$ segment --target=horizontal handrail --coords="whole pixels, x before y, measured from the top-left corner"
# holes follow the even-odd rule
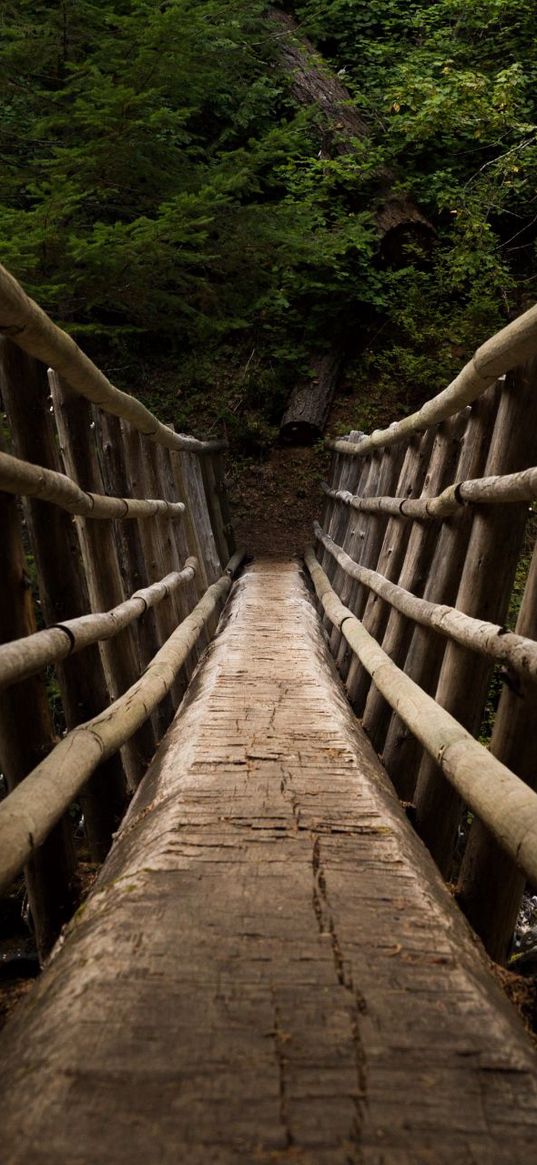
[[[0,331],[29,354],[55,370],[77,395],[81,395],[105,411],[128,421],[134,428],[157,443],[170,449],[192,452],[200,454],[220,451],[228,447],[224,441],[201,441],[189,436],[178,434],[158,420],[137,398],[116,388],[68,334],[58,327],[40,307],[30,298],[12,275],[0,264]]]
[[[446,777],[475,814],[480,818],[518,867],[534,885],[537,880],[537,794],[489,752],[394,663],[349,609],[344,606],[333,589],[310,547],[305,553],[305,562],[318,597],[331,623],[338,628],[382,695],[440,767]]]
[[[447,419],[478,398],[502,376],[537,354],[537,304],[502,329],[477,349],[474,355],[448,387],[426,402],[419,410],[382,430],[377,430],[354,443],[339,439],[329,442],[329,447],[338,452],[352,456],[360,456],[377,448],[390,446]]]
[[[230,561],[223,575],[209,587],[194,609],[176,629],[150,662],[142,676],[118,699],[97,716],[69,732],[54,749],[0,804],[0,891],[8,886],[44,840],[96,768],[126,743],[147,719],[170,690],[179,672],[221,599],[228,593],[234,576],[245,555],[240,550]]]
[[[316,538],[337,562],[346,574],[367,587],[401,613],[421,625],[429,627],[443,636],[510,668],[537,683],[537,643],[533,640],[506,630],[502,626],[469,616],[456,608],[443,604],[437,604],[416,596],[404,588],[392,582],[376,571],[359,565],[323,531],[319,524],[314,522],[314,531]]]
[[[349,491],[333,489],[325,482],[320,484],[325,495],[360,512],[373,513],[383,513],[393,516],[427,521],[449,518],[468,505],[496,505],[537,500],[537,467],[531,467],[515,473],[474,479],[453,483],[437,496],[413,499],[388,496],[363,497],[358,495],[352,495]]]
[[[159,515],[172,519],[179,519],[186,509],[183,502],[174,503],[161,499],[130,499],[97,494],[84,491],[67,475],[32,464],[0,451],[0,490],[11,493],[52,503],[72,514],[95,519],[143,519]]]
[[[22,638],[0,645],[0,690],[4,689],[93,644],[112,638],[195,576],[198,566],[196,557],[188,557],[181,572],[172,572],[149,586],[136,591],[128,599],[108,611],[91,613],[65,621]]]

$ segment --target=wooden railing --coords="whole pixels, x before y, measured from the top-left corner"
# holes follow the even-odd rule
[[[133,397],[117,389],[65,332],[60,331],[5,270],[0,270],[0,391],[7,422],[0,458],[0,521],[2,525],[2,568],[0,572],[0,767],[9,792],[0,805],[0,887],[5,888],[24,866],[31,913],[40,955],[44,956],[76,903],[77,876],[70,808],[74,801],[82,808],[88,852],[93,861],[102,861],[131,794],[145,771],[187,685],[200,652],[211,635],[241,556],[235,554],[223,483],[222,442],[205,442],[173,432]],[[53,717],[59,691],[61,714]]]
[[[316,551],[308,550],[306,560],[330,636],[330,644],[349,696],[413,821],[447,879],[457,878],[458,899],[492,955],[501,962],[506,957],[526,878],[537,887],[537,628],[537,552],[532,553],[536,524],[531,504],[537,497],[537,308],[533,308],[482,346],[454,382],[411,416],[369,436],[357,433],[333,442],[334,456],[322,523],[315,526]],[[492,677],[500,695],[488,748],[478,741]],[[514,631],[505,627],[517,568],[526,583]],[[461,826],[474,815],[461,863]]]

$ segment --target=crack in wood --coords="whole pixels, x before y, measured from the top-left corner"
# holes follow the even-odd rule
[[[279,1093],[279,1116],[285,1139],[285,1148],[293,1146],[295,1140],[291,1128],[289,1110],[287,1078],[287,1058],[285,1054],[285,1045],[291,1037],[282,1027],[280,1011],[277,1004],[274,986],[272,985],[271,990],[274,1018],[274,1026],[271,1034],[274,1041],[274,1048],[278,1071]]]
[[[360,1028],[360,1017],[367,1014],[367,1002],[360,990],[355,987],[350,966],[345,960],[328,897],[326,878],[321,849],[321,841],[319,835],[315,835],[313,841],[312,860],[313,882],[312,904],[320,935],[330,935],[331,950],[337,982],[350,995],[350,1026],[357,1085],[356,1091],[352,1097],[355,1108],[355,1118],[353,1124],[354,1136],[360,1151],[355,1164],[359,1165],[363,1158],[360,1147],[365,1114],[368,1104],[367,1081],[367,1058]]]

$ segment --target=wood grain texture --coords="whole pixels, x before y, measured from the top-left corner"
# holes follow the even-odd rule
[[[423,404],[418,411],[407,416],[384,430],[375,430],[371,435],[365,436],[359,445],[350,447],[338,440],[328,443],[335,451],[354,456],[361,456],[375,448],[391,445],[411,435],[443,421],[474,401],[501,376],[532,359],[537,355],[537,305],[534,305],[482,344],[457,376],[446,388]]]
[[[356,563],[348,554],[323,532],[319,524],[314,522],[314,534],[320,545],[329,551],[348,578],[355,578],[390,604],[392,608],[417,623],[433,629],[443,636],[507,666],[537,684],[537,643],[535,639],[507,631],[504,626],[468,616],[454,607],[443,604],[436,604],[418,597],[410,591],[386,579],[378,573]],[[345,607],[345,597],[334,587]],[[404,672],[409,674],[405,660]],[[0,648],[0,664],[2,660],[2,648]],[[520,697],[518,689],[513,695]],[[383,643],[383,651],[388,650]],[[392,651],[387,652],[393,658]]]
[[[484,1165],[531,1160],[537,1134],[537,1060],[525,1033],[492,978],[428,856],[410,829],[373,753],[337,687],[319,627],[294,565],[260,564],[240,581],[225,622],[132,805],[95,890],[33,992],[4,1031],[1,1047],[0,1092],[3,1165],[146,1165],[254,1165],[258,1162],[309,1165]]]
[[[174,433],[172,429],[158,420],[139,400],[128,393],[116,388],[67,333],[60,329],[34,301],[28,297],[19,282],[0,264],[0,333],[10,338],[24,351],[52,368],[57,375],[63,378],[73,392],[112,414],[129,421],[138,431],[168,448],[204,453],[225,448],[225,443],[218,441],[202,442],[192,437]]]
[[[0,456],[0,487],[3,491],[55,504],[70,513],[96,519],[128,519],[153,518],[162,514],[170,518],[181,518],[185,509],[182,503],[172,505],[162,499],[133,499],[101,495],[82,490],[70,477],[38,465],[34,465],[2,452]]]

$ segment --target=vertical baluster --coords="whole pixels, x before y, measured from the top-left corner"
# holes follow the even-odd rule
[[[155,496],[155,483],[149,460],[149,445],[131,425],[122,422],[121,426],[125,448],[129,493],[134,497]],[[142,551],[147,582],[152,583],[163,577],[167,572],[160,526],[156,519],[141,519],[138,523],[138,528]],[[163,735],[171,721],[184,692],[184,684],[178,680],[174,685],[171,692],[159,705],[155,712],[155,721],[158,739]],[[162,645],[172,634],[177,624],[177,619],[169,599],[168,597],[154,608],[156,634],[158,646]]]
[[[132,483],[129,476],[123,428],[119,418],[94,410],[94,417],[97,430],[101,435],[102,470],[107,491],[115,496],[135,497],[137,486],[140,491],[137,496],[142,496],[140,483]],[[131,594],[155,580],[149,578],[140,531],[151,518],[122,522],[117,531],[120,567],[126,593]],[[139,672],[143,671],[161,646],[161,641],[158,635],[155,608],[150,608],[132,625],[137,651]],[[161,734],[157,711],[148,722],[151,726],[155,748]]]
[[[337,479],[330,483],[333,488],[347,491],[360,495],[369,477],[372,457],[368,456],[337,455],[342,459],[337,464]],[[334,500],[333,507],[327,525],[327,532],[334,541],[339,545],[345,540],[346,534],[351,525],[352,519],[349,509],[338,500]],[[338,566],[325,549],[321,546],[319,553],[321,564],[332,584],[337,575]],[[326,629],[331,635],[332,631],[331,622],[321,608],[321,618]],[[348,438],[349,442],[356,442],[364,435],[358,431],[351,431]]]
[[[380,551],[388,520],[386,515],[380,513],[363,515],[353,510],[357,539],[351,556],[360,564],[372,569],[376,568]],[[378,477],[375,484],[374,495],[379,496],[390,496],[395,492],[404,456],[404,448],[403,443],[384,449],[381,454]],[[367,597],[366,589],[354,580],[346,575],[345,588],[341,599],[357,617],[361,617]],[[344,636],[340,636],[340,641],[337,659],[341,675],[346,679],[351,661],[351,654]],[[361,517],[367,518],[366,522],[362,523]]]
[[[180,571],[190,553],[185,525],[184,516],[180,519],[167,522],[165,535],[170,544],[170,569]],[[170,451],[161,446],[155,446],[156,466],[159,488],[159,496],[171,502],[185,501],[179,497],[171,462]],[[196,594],[195,579],[180,588],[175,595],[175,609],[178,622],[186,618],[197,602]],[[185,675],[190,678],[205,643],[205,637],[201,636],[185,665]]]
[[[341,510],[346,519],[346,523],[342,539],[339,544],[356,561],[360,554],[360,548],[365,536],[369,515],[361,514],[340,502]],[[381,457],[376,451],[370,459],[364,459],[365,463],[357,491],[360,497],[369,497],[375,492],[379,477]],[[333,573],[332,586],[345,604],[350,591],[349,579],[342,567],[335,563],[335,569]],[[340,642],[342,637],[338,627],[333,627],[330,637],[330,648],[333,655],[337,657]]]
[[[200,463],[207,505],[212,529],[220,561],[221,569],[224,569],[229,558],[226,538],[224,528],[224,522],[212,456],[208,454],[200,457]]]
[[[457,607],[468,614],[501,624],[505,618],[527,516],[527,504],[477,507],[456,601]],[[485,470],[487,476],[514,472],[535,462],[537,455],[537,397],[534,365],[508,375],[503,391]],[[453,852],[462,808],[461,801],[430,757],[425,756],[420,767],[415,793],[416,826],[445,876],[450,876]],[[479,730],[492,669],[491,661],[450,642],[446,648],[435,697],[467,729],[475,735]]]
[[[98,493],[104,493],[104,482],[96,454],[91,409],[87,401],[68,390],[55,373],[50,373],[49,378],[66,472],[85,490]],[[113,523],[107,520],[77,519],[92,609],[96,611],[109,609],[123,601],[125,596],[118,558],[117,539]],[[130,687],[139,676],[138,661],[135,641],[130,626],[100,646],[110,694],[113,700]],[[134,789],[141,779],[153,752],[154,742],[151,726],[146,723],[138,731],[132,740],[121,750],[130,786]]]
[[[458,459],[463,435],[468,418],[466,413],[461,413],[440,425],[437,431],[428,470],[421,493],[422,497],[435,496],[451,483],[454,469]],[[439,535],[439,523],[417,522],[412,524],[397,582],[405,589],[419,596],[423,592],[435,545]],[[382,641],[382,648],[398,666],[403,666],[413,630],[413,623],[392,607],[389,613]],[[392,709],[373,683],[370,688],[362,723],[378,752],[381,754]]]
[[[223,523],[223,530],[226,541],[227,562],[235,552],[236,547],[225,477],[225,472],[224,461],[222,453],[213,453],[211,457],[215,479],[216,488],[219,499]]]
[[[455,600],[473,519],[471,508],[467,507],[443,523],[437,541],[423,595],[424,600],[452,605]],[[481,476],[484,469],[499,400],[499,387],[492,387],[472,407],[455,474],[455,481]],[[402,800],[412,799],[423,748],[397,714],[393,712],[383,750],[383,762]],[[405,662],[405,672],[429,694],[433,693],[437,682],[447,642],[443,637],[428,628],[417,625],[413,629],[411,642]]]
[[[476,818],[471,828],[460,874],[458,900],[472,925],[482,939],[490,956],[500,963],[506,962],[526,879],[482,823]],[[537,719],[537,686],[523,677],[509,677],[503,688],[493,728],[490,751],[528,784],[532,788],[537,788],[537,738],[535,730]],[[517,633],[537,640],[537,549],[535,549],[516,626]]]
[[[9,791],[16,787],[55,745],[55,738],[43,675],[36,675],[2,692],[0,703],[0,763]],[[52,831],[25,868],[26,885],[38,952],[41,960],[45,958],[64,924],[70,916],[74,905],[73,884],[75,861],[71,827],[67,816]],[[3,534],[0,546],[0,643],[32,633],[37,629],[26,565],[17,502],[14,496],[0,492],[0,523]]]
[[[425,433],[412,437],[405,454],[397,485],[396,496],[403,498],[419,496],[428,467],[435,434],[433,428]],[[387,524],[377,564],[378,571],[393,581],[398,578],[412,523],[391,517]],[[376,595],[369,594],[365,601],[362,614],[357,614],[374,638],[381,639],[389,614],[389,606]],[[349,698],[358,715],[362,712],[370,685],[370,677],[354,656],[350,666],[346,681]]]
[[[36,562],[40,598],[45,622],[50,625],[86,614],[90,606],[76,526],[69,514],[58,507],[30,498],[26,505],[30,538]],[[54,422],[50,409],[49,389],[45,368],[10,342],[5,340],[2,351],[2,395],[11,426],[15,453],[22,458],[56,471],[61,471]],[[80,798],[90,854],[94,860],[103,861],[126,806],[126,782],[120,757],[115,756],[104,762],[88,783]],[[68,731],[91,718],[108,705],[109,697],[98,647],[94,645],[62,661],[55,667]]]

